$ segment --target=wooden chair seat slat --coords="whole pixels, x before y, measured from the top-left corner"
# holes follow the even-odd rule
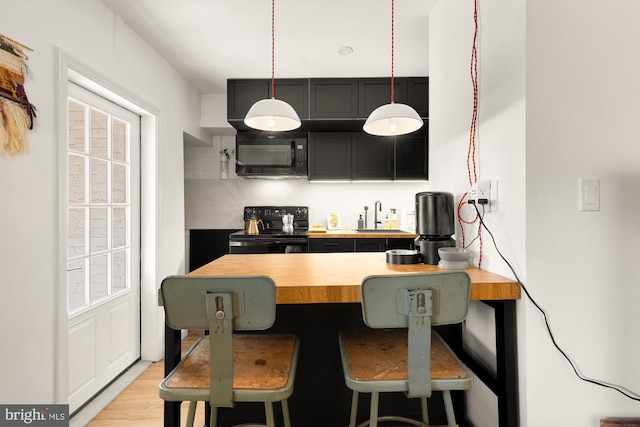
[[[345,348],[351,374],[355,380],[365,381],[380,380],[408,380],[408,346],[407,329],[360,329],[343,331]],[[456,378],[467,378],[467,372],[450,353],[436,334],[432,332],[431,345],[431,378],[435,379]],[[396,357],[388,357],[392,353]]]
[[[292,361],[295,343],[295,337],[291,335],[237,334],[233,336],[233,358],[234,370],[233,389],[249,389],[272,390],[284,387],[287,383]],[[209,337],[205,336],[195,344],[185,361],[174,375],[166,383],[167,388],[201,389],[208,389],[210,380],[209,349]]]

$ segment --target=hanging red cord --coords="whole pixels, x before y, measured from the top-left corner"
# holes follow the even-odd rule
[[[467,164],[469,183],[470,187],[477,182],[476,157],[476,136],[477,128],[478,106],[478,73],[477,48],[478,26],[478,21],[477,0],[474,0],[474,30],[470,71],[473,89],[473,106],[470,130],[469,144],[467,156]],[[473,172],[473,179],[472,176],[472,170]]]
[[[275,70],[274,50],[275,42],[275,29],[274,31],[275,23],[275,0],[272,0],[272,24],[271,22],[272,30],[271,38],[272,44],[271,52],[272,60],[272,64],[271,69],[272,73],[271,80],[271,97],[275,99],[275,84],[274,80]]]
[[[474,23],[474,29],[470,70],[473,92],[473,104],[472,115],[469,134],[469,142],[466,162],[469,185],[473,186],[477,181],[476,150],[477,125],[478,117],[479,95],[477,46],[478,40],[478,0],[474,0],[474,11],[473,15]],[[480,219],[477,210],[474,219],[470,221],[462,218],[462,212],[468,193],[464,193],[464,195],[460,198],[457,211],[461,234],[462,246],[465,247],[465,239],[464,226],[473,224]],[[482,261],[483,243],[481,225],[478,230],[479,248],[479,258],[478,267],[479,269]]]
[[[392,0],[391,3],[392,8],[391,13],[391,103],[394,103],[394,94],[395,90],[394,77],[394,45],[395,33],[394,29],[395,13],[395,0]]]

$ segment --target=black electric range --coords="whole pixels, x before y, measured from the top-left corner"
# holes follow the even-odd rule
[[[308,248],[309,208],[305,206],[249,206],[244,208],[243,217],[246,229],[229,234],[229,254],[243,254],[307,252]],[[293,231],[283,232],[283,216],[289,214],[293,216]],[[246,230],[250,220],[259,220],[259,234],[247,234]]]

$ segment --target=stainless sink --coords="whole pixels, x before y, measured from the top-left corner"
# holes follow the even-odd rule
[[[409,234],[409,232],[403,230],[395,229],[355,229],[354,231],[361,233],[374,233],[378,234],[381,233],[402,234]]]

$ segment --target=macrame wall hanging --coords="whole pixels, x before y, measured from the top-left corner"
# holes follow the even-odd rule
[[[24,86],[24,76],[27,71],[27,55],[23,52],[27,50],[32,51],[30,48],[5,36],[0,33],[0,157],[5,158],[7,154],[13,156],[29,152],[29,146],[28,131],[33,128],[35,115],[35,106],[28,101]]]

